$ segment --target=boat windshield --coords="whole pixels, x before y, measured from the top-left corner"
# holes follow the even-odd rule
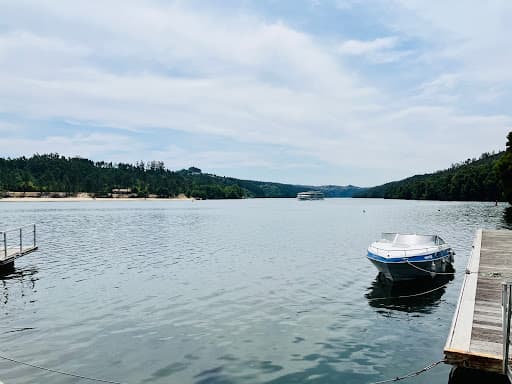
[[[382,233],[382,240],[395,244],[401,244],[411,246],[434,245],[442,245],[445,243],[442,238],[436,235],[429,235],[409,234],[387,233]]]

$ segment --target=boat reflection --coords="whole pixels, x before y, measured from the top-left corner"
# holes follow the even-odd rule
[[[512,229],[512,207],[508,207],[504,210],[503,217],[503,227],[506,229]]]
[[[453,280],[454,275],[439,276],[433,279],[418,279],[413,281],[399,282],[392,282],[379,273],[368,289],[368,293],[365,296],[368,300],[370,307],[407,312],[430,313],[435,306],[437,306],[446,290],[446,284]]]
[[[450,372],[449,377],[448,384],[478,384],[482,383],[505,384],[510,384],[510,383],[506,375],[495,373],[486,372],[481,370],[472,369],[459,367],[453,367]]]

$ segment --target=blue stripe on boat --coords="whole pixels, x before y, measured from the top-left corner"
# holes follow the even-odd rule
[[[449,250],[445,250],[429,254],[410,257],[386,258],[372,253],[368,251],[367,257],[374,260],[386,263],[402,263],[406,261],[413,262],[420,262],[437,260],[445,257],[449,256]]]

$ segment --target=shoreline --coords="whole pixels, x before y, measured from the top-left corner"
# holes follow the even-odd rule
[[[104,197],[100,198],[86,197],[9,197],[5,198],[0,198],[0,203],[3,202],[77,202],[92,201],[90,202],[99,201],[194,201],[198,199],[192,198],[183,197],[167,198],[156,198],[152,197],[144,198],[136,198],[138,197],[130,198],[114,198]]]

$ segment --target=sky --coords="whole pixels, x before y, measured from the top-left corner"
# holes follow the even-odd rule
[[[153,0],[68,1],[46,0],[0,0],[0,157],[10,157],[47,153],[86,157],[97,161],[128,162],[161,160],[169,170],[197,166],[205,172],[248,179],[315,185],[325,184],[371,186],[449,167],[453,163],[478,156],[483,152],[504,150],[507,134],[512,128],[512,1],[329,0],[197,0],[175,1]]]

